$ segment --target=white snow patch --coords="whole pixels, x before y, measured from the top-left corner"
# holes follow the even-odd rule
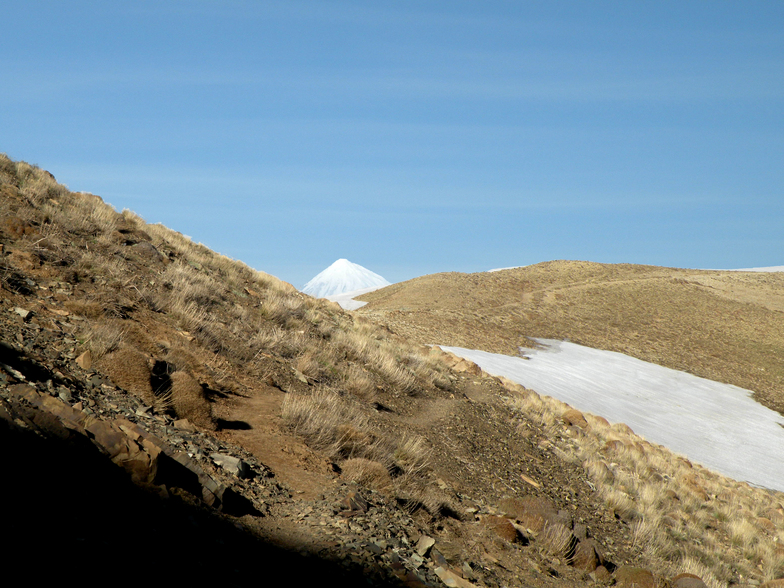
[[[379,289],[385,286],[376,286],[362,289],[335,295],[325,296],[326,299],[338,303],[344,310],[355,310],[367,304],[368,302],[353,300],[353,298]]]
[[[647,439],[735,479],[784,492],[784,417],[754,401],[750,391],[642,361],[620,353],[598,350],[563,341],[537,339],[543,350],[524,350],[529,359],[512,357],[453,347],[441,347],[474,362],[488,373],[506,377],[541,394],[552,396],[581,410],[600,415],[614,422],[622,422]]]
[[[339,259],[312,279],[302,288],[302,292],[317,298],[324,298],[370,288],[377,289],[389,285],[388,281],[381,276],[357,264],[351,262],[346,259]]]
[[[710,270],[704,270],[707,271],[726,271],[749,272],[784,272],[784,266],[771,266],[767,267],[762,267],[738,269]],[[523,266],[512,266],[508,267],[491,269],[486,271],[489,273],[521,268],[530,267],[525,265]]]
[[[725,270],[727,271],[750,272],[784,272],[784,266],[771,266],[769,267],[763,267],[751,268],[739,269]]]
[[[498,268],[487,270],[487,273],[490,273],[502,271],[514,269],[520,269],[518,268],[529,267],[527,266],[509,266],[511,267]]]

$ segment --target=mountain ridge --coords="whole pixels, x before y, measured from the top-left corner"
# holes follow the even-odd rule
[[[754,391],[755,400],[784,415],[784,290],[784,273],[702,270],[560,260],[505,270],[470,274],[446,273],[417,278],[357,297],[368,304],[357,312],[388,324],[412,340],[422,344],[433,343],[514,355],[533,338],[569,340],[590,347],[623,353],[642,360]]]

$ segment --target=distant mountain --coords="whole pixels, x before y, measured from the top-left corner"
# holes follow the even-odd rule
[[[334,263],[314,277],[302,288],[302,292],[317,298],[321,298],[371,288],[380,288],[391,284],[385,278],[357,264],[351,262],[346,259],[338,259]]]

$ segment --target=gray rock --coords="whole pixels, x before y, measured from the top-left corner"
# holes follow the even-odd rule
[[[577,540],[584,540],[588,538],[588,530],[586,525],[582,523],[574,524],[573,534]]]
[[[422,535],[418,541],[416,547],[416,553],[424,558],[435,543],[435,539],[426,535]]]
[[[156,247],[147,241],[142,241],[137,244],[132,246],[133,251],[142,258],[151,261],[158,262],[162,262],[164,259],[163,255],[158,251]]]
[[[214,462],[225,470],[235,475],[240,478],[248,477],[249,473],[248,469],[245,463],[240,459],[230,455],[217,453],[210,454],[210,456]]]
[[[19,307],[14,307],[13,311],[18,315],[25,321],[29,320],[32,316],[32,311]]]

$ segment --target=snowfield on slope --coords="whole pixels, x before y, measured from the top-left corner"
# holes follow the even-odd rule
[[[528,359],[453,347],[441,348],[477,363],[487,373],[508,378],[540,394],[552,396],[580,410],[602,416],[613,422],[622,422],[647,439],[727,476],[759,486],[784,491],[784,417],[752,400],[750,391],[642,361],[620,353],[598,350],[563,341],[536,339],[544,348],[523,350]]]
[[[362,307],[368,303],[364,301],[353,300],[353,298],[379,289],[385,286],[373,286],[375,287],[364,288],[362,289],[329,296],[324,296],[326,299],[337,303],[345,310],[355,310]]]

